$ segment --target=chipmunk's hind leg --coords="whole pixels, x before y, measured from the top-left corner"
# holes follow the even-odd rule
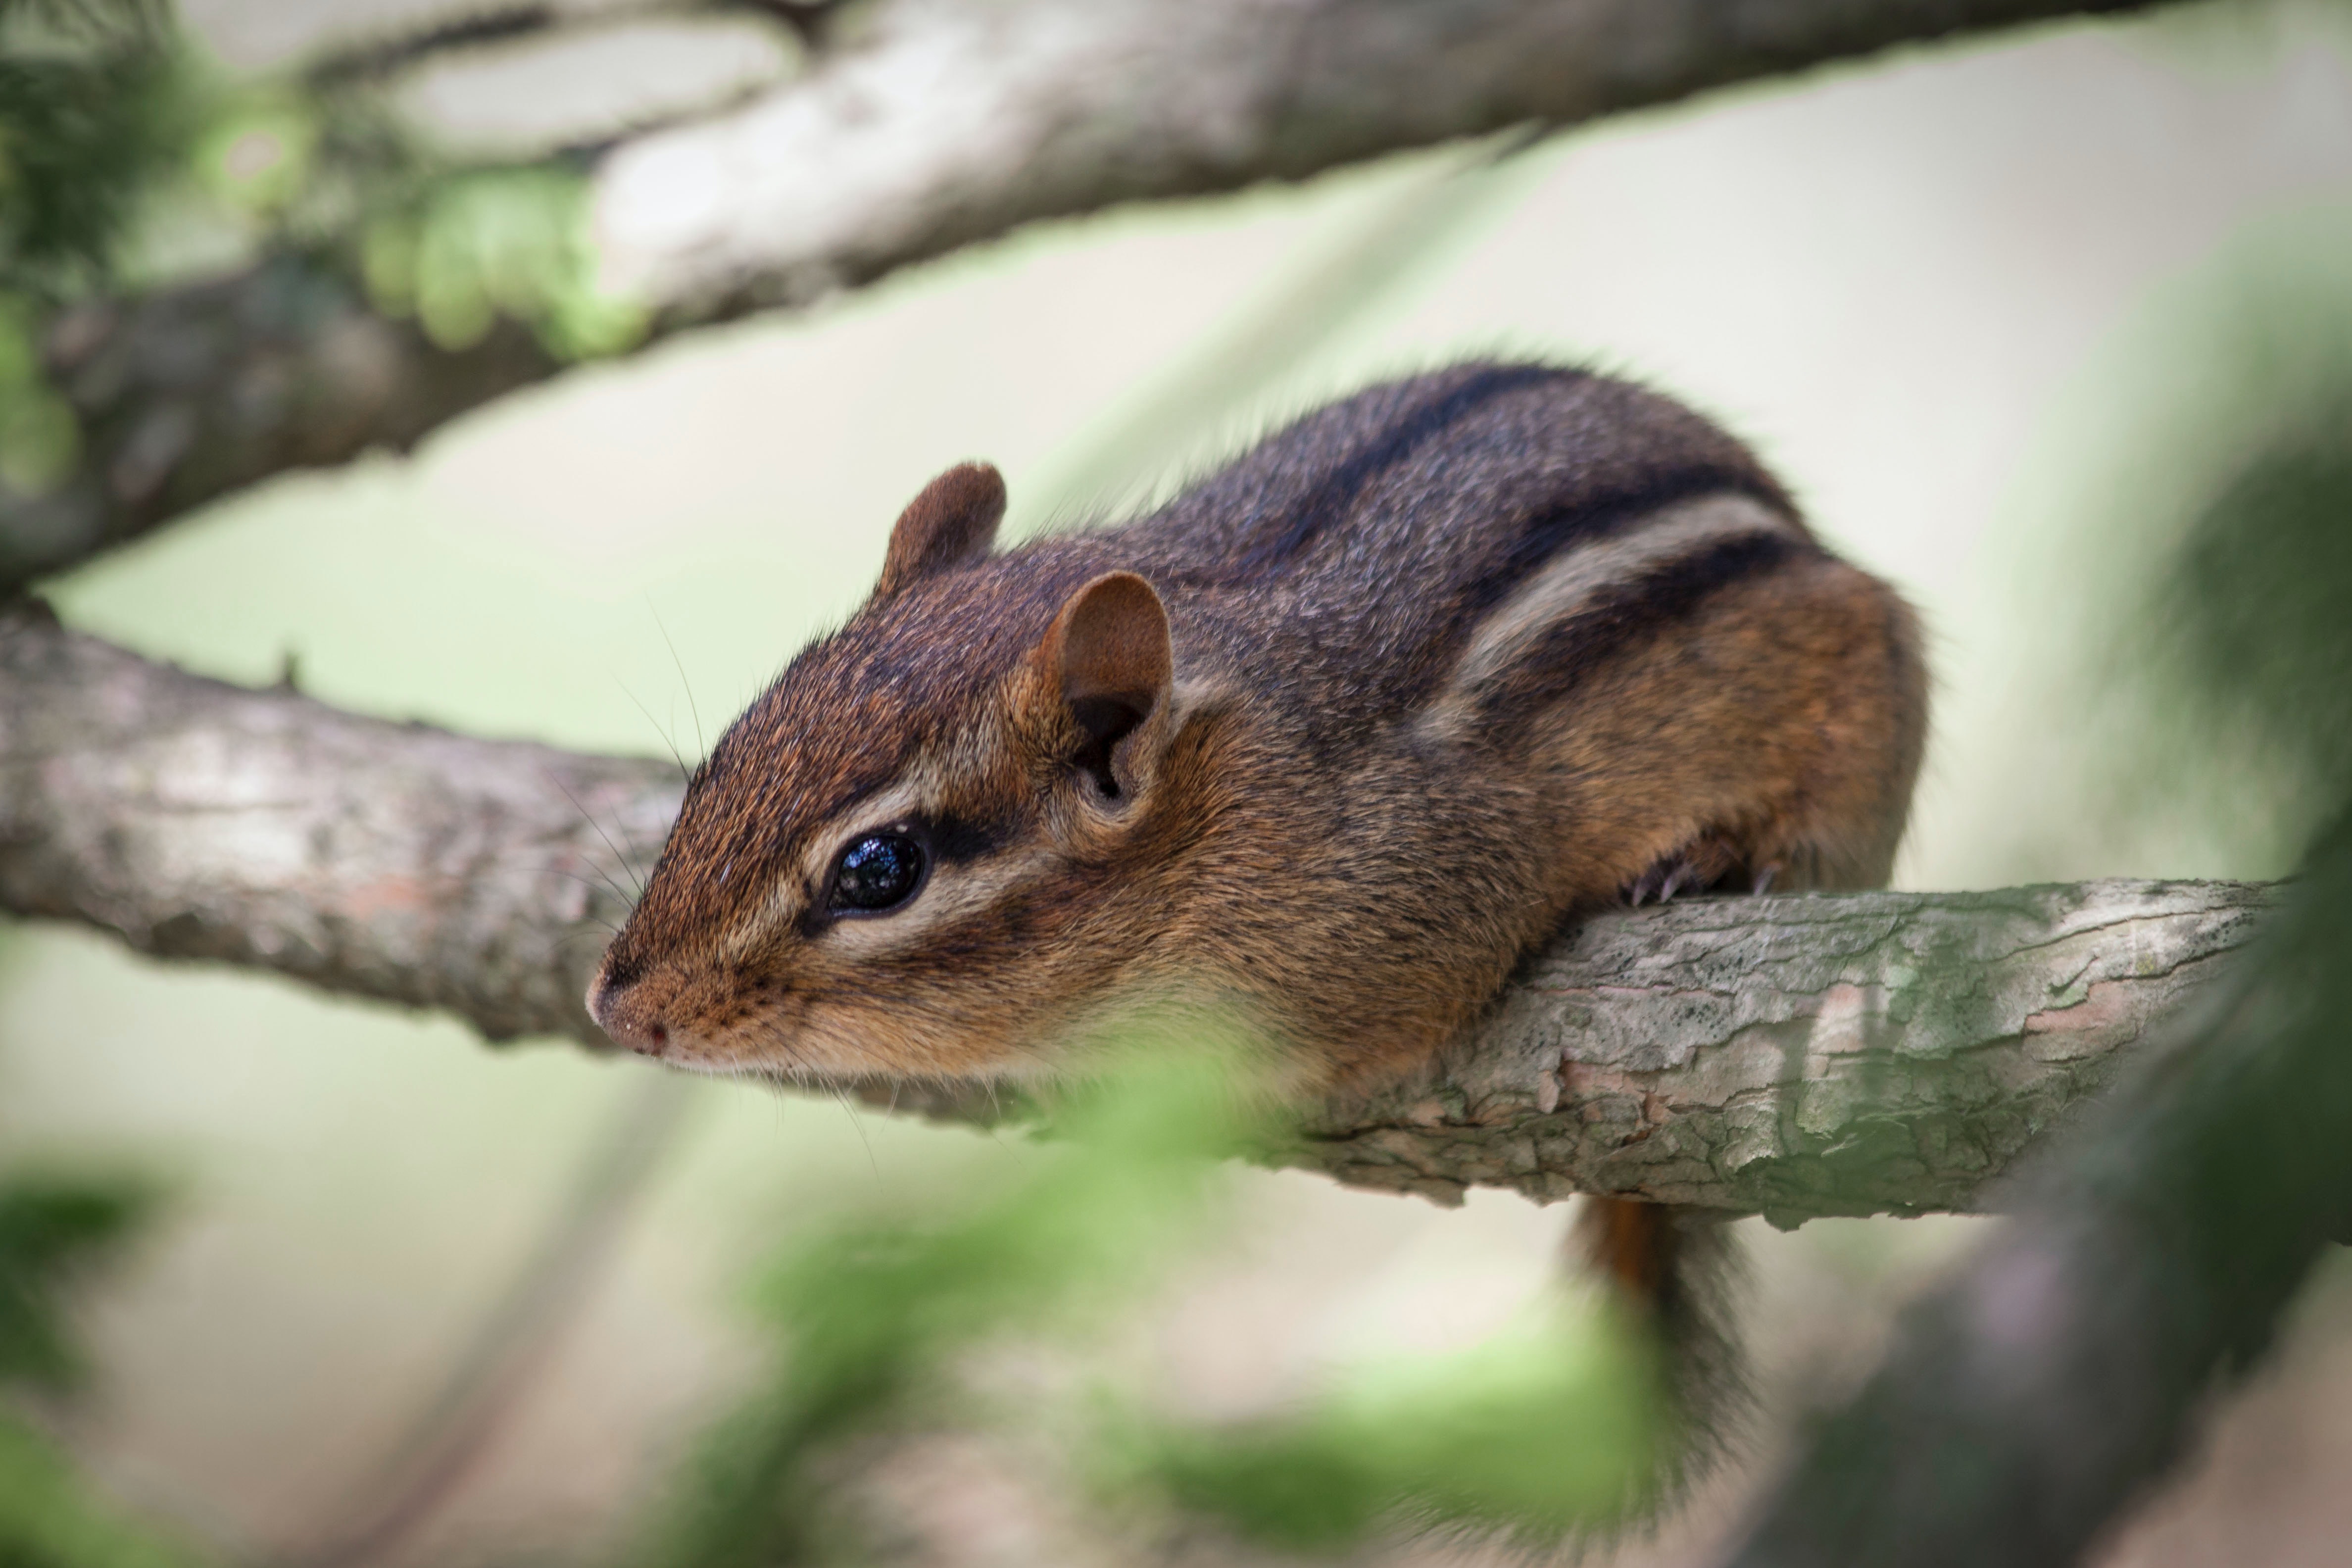
[[[1601,808],[1639,801],[1644,808],[1619,841],[1641,846],[1622,884],[1625,901],[1635,904],[1706,889],[1743,892],[1858,889],[1884,886],[1891,869],[1924,740],[1926,693],[1913,619],[1899,599],[1874,579],[1828,557],[1812,557],[1727,589],[1688,622],[1667,628],[1612,671],[1614,702],[1581,704],[1583,722],[1567,732],[1589,745],[1587,773],[1612,773],[1630,784]],[[1618,713],[1657,716],[1609,731]]]
[[[1763,605],[1780,598],[1776,640],[1790,652],[1785,732],[1802,741],[1780,748],[1788,757],[1770,810],[1749,832],[1745,857],[1756,891],[1852,890],[1885,887],[1891,872],[1924,746],[1927,698],[1916,623],[1907,606],[1885,585],[1840,563],[1823,562],[1773,584],[1760,584]]]

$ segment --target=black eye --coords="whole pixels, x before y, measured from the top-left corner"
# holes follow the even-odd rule
[[[903,903],[913,895],[922,881],[926,858],[920,845],[904,835],[883,833],[861,837],[842,853],[835,868],[832,903],[836,910],[879,911]]]

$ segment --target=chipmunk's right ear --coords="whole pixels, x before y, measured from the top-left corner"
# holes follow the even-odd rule
[[[1120,570],[1096,578],[1069,595],[1032,660],[1045,701],[1056,700],[1082,736],[1074,762],[1105,800],[1117,801],[1136,793],[1150,782],[1159,747],[1169,731],[1172,692],[1172,648],[1168,617],[1160,596],[1146,578]]]
[[[892,531],[882,571],[872,597],[877,602],[889,599],[922,577],[977,562],[988,552],[1006,507],[1006,487],[997,469],[985,463],[965,463],[948,469],[925,487],[903,511]]]

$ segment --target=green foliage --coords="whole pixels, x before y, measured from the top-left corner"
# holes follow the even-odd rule
[[[1390,1520],[1507,1533],[1545,1544],[1614,1524],[1646,1509],[1667,1472],[1655,1353],[1646,1336],[1615,1312],[1600,1308],[1580,1314],[1552,1311],[1465,1353],[1374,1368],[1311,1409],[1230,1431],[1168,1429],[1146,1432],[1132,1462],[1137,1475],[1155,1478],[1178,1500],[1273,1544],[1300,1549],[1345,1547]]]
[[[589,230],[585,180],[574,172],[554,166],[460,173],[420,185],[412,199],[370,222],[363,243],[364,274],[374,303],[393,314],[414,315],[436,345],[456,350],[480,341],[501,314],[527,323],[552,354],[574,360],[625,351],[641,339],[647,321],[644,310],[601,289],[595,278],[596,256]]]
[[[2339,261],[2352,239],[2352,206],[2300,209],[2252,226],[2197,271],[2166,286],[2142,323],[2109,354],[2094,417],[2067,444],[2081,475],[2072,510],[2087,524],[2056,573],[2082,605],[2051,628],[2061,670],[2053,718],[2070,726],[2089,763],[2065,849],[2020,868],[2032,875],[2117,865],[2206,875],[2282,875],[2352,794],[2352,279]]]
[[[348,259],[383,310],[415,318],[437,344],[455,349],[478,342],[501,315],[524,323],[560,358],[583,358],[620,352],[642,339],[646,313],[596,286],[582,174],[570,165],[453,170],[425,153],[366,95],[282,81],[230,82],[194,64],[160,0],[0,0],[0,482],[36,494],[73,466],[78,435],[68,409],[29,374],[31,325],[61,303],[115,283],[130,252],[148,254],[155,214],[210,237],[195,245],[211,264],[278,245]]]
[[[2264,746],[2290,769],[2300,816],[2309,820],[2352,798],[2352,363],[2347,363],[2345,401],[2250,455],[2197,517],[2164,574],[2150,621],[2165,629],[2170,668],[2196,711],[2210,723],[2259,731]]]
[[[1048,1333],[1065,1343],[1145,1287],[1213,1229],[1220,1157],[1247,1146],[1255,1130],[1242,1055],[1179,1049],[1165,1040],[1061,1106],[1027,1175],[1003,1191],[948,1187],[928,1194],[915,1218],[864,1215],[799,1246],[771,1271],[760,1300],[783,1339],[777,1378],[710,1431],[662,1536],[640,1560],[688,1568],[857,1561],[859,1543],[815,1477],[846,1439],[930,1414],[956,1382],[958,1360],[994,1341]],[[1170,1502],[1284,1545],[1338,1546],[1394,1521],[1438,1523],[1549,1539],[1618,1519],[1651,1493],[1661,1468],[1658,1385],[1644,1342],[1601,1311],[1546,1318],[1468,1355],[1370,1370],[1320,1405],[1281,1420],[1219,1430],[1171,1426],[1116,1395],[1092,1412],[1092,1435],[1079,1444],[1111,1509],[1163,1512]]]
[[[156,1194],[152,1185],[121,1179],[74,1179],[22,1175],[0,1186],[0,1386],[60,1394],[81,1380],[86,1367],[67,1330],[63,1307],[72,1289],[113,1258],[152,1213]],[[30,1426],[0,1413],[0,1568],[182,1568],[197,1561],[184,1551],[124,1521],[89,1492],[63,1457]]]
[[[175,158],[186,107],[173,36],[161,6],[149,0],[0,0],[0,287],[48,300],[100,281],[147,184]]]
[[[227,208],[267,220],[285,213],[315,176],[322,129],[319,108],[302,96],[263,89],[222,99],[195,140],[192,171],[199,186]]]
[[[0,1568],[193,1568],[198,1558],[127,1522],[90,1493],[57,1450],[26,1426],[0,1415]]]
[[[693,1568],[830,1561],[845,1549],[841,1524],[829,1518],[809,1468],[827,1444],[890,1423],[946,1378],[952,1357],[992,1334],[1055,1321],[1072,1327],[1143,1283],[1200,1222],[1214,1184],[1211,1152],[1229,1148],[1244,1120],[1233,1103],[1235,1078],[1213,1058],[1193,1055],[1132,1068],[1067,1106],[1054,1125],[1058,1137],[1026,1179],[998,1194],[937,1192],[914,1218],[863,1217],[801,1245],[772,1269],[760,1300],[789,1341],[777,1380],[712,1431],[655,1561]]]
[[[71,471],[80,455],[80,430],[70,408],[42,379],[34,345],[38,318],[62,300],[104,285],[146,194],[175,161],[193,103],[166,15],[156,0],[0,0],[0,488],[31,495],[47,491]]]
[[[31,1384],[56,1391],[70,1386],[83,1372],[59,1316],[62,1297],[76,1282],[116,1253],[152,1209],[152,1189],[136,1183],[26,1176],[0,1187],[0,1383]]]
[[[45,492],[70,472],[81,451],[80,430],[68,405],[43,380],[36,347],[36,323],[29,300],[0,289],[0,484],[28,495]]]

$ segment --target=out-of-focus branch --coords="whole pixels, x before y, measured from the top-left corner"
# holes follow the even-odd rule
[[[439,349],[413,324],[384,318],[324,260],[288,254],[226,279],[123,301],[81,305],[53,324],[44,344],[47,373],[80,423],[79,466],[60,484],[37,496],[14,494],[0,481],[0,594],[88,557],[234,490],[287,470],[340,464],[373,447],[404,448],[452,416],[551,373],[558,364],[525,329],[502,321],[470,348]]]
[[[869,14],[858,45],[761,100],[709,122],[655,133],[616,153],[599,175],[600,239],[612,277],[676,311],[701,315],[758,303],[794,303],[1039,219],[1087,212],[1119,202],[1224,191],[1533,121],[1563,125],[1915,42],[2044,18],[2143,8],[2147,0],[1209,0],[1172,7],[1154,0],[886,0]]]
[[[1595,918],[1535,968],[1445,1068],[1378,1095],[1324,1106],[1274,1158],[1359,1184],[1453,1198],[1472,1184],[1512,1186],[1543,1198],[1597,1190],[1782,1217],[1972,1206],[1980,1184],[2110,1078],[2157,1016],[2190,993],[2251,936],[2273,895],[2247,885],[2109,882],[1981,894],[1885,894],[1705,900]],[[494,1038],[544,1033],[599,1043],[579,999],[630,871],[656,850],[680,796],[670,769],[355,717],[286,690],[244,690],[148,662],[23,607],[0,614],[0,910],[93,924],[143,952],[268,969],[322,988],[451,1011]],[[866,1086],[906,1109],[971,1114],[902,1086]]]
[[[1527,123],[1562,125],[1911,43],[2035,20],[2142,8],[2151,0],[876,0],[804,73],[743,108],[704,122],[650,132],[613,151],[593,176],[604,273],[667,332],[765,305],[796,305],[1033,222],[1131,201],[1224,191]],[[370,446],[406,447],[430,429],[557,367],[520,329],[504,325],[473,348],[438,351],[407,325],[382,319],[317,261],[281,257],[230,279],[84,310],[50,334],[52,374],[84,424],[83,456],[61,487],[35,499],[0,492],[0,592],[50,573],[240,487],[289,468],[340,463]]]
[[[2261,942],[2232,966],[2231,976],[2152,1041],[2132,1078],[2021,1195],[2013,1216],[1959,1277],[1910,1310],[1888,1365],[1820,1437],[1736,1563],[1742,1568],[1817,1568],[1869,1563],[2059,1568],[2071,1564],[2178,1451],[2199,1408],[2265,1350],[2278,1318],[2325,1244],[2352,1237],[2352,980],[2343,943],[2352,900],[2352,816],[2346,816],[2311,856]]]

